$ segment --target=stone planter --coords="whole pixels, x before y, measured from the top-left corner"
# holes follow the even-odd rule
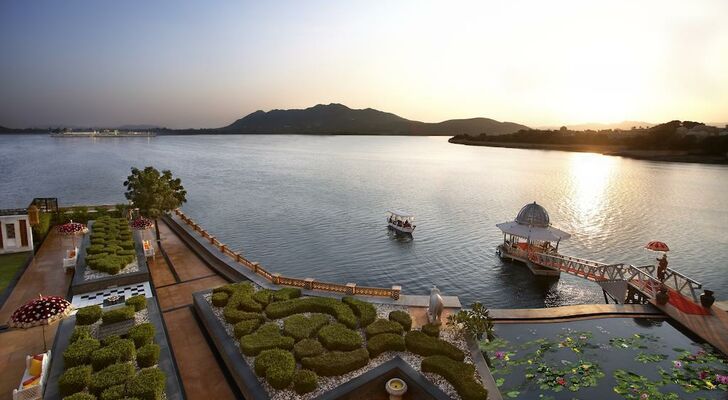
[[[402,379],[398,378],[393,378],[386,382],[385,386],[386,390],[390,396],[389,395],[390,400],[401,400],[403,395],[407,392],[407,385]]]
[[[714,292],[706,289],[703,294],[702,293],[700,297],[701,305],[706,308],[710,308],[713,304],[715,300],[714,296],[713,295]]]

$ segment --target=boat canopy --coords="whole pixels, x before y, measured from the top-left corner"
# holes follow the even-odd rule
[[[552,226],[543,227],[521,224],[515,221],[511,221],[497,224],[496,225],[503,233],[512,235],[531,240],[542,241],[548,241],[548,242],[564,240],[570,238],[570,234]]]
[[[404,211],[398,210],[388,210],[387,213],[392,215],[392,216],[401,218],[406,219],[414,219],[414,215],[410,213]]]

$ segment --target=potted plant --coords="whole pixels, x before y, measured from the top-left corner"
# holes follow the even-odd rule
[[[700,297],[701,305],[706,308],[710,308],[713,304],[715,300],[714,295],[713,297],[714,292],[712,290],[708,290],[706,289],[701,295]]]

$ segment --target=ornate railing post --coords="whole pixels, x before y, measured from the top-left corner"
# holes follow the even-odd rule
[[[273,278],[273,283],[276,284],[280,284],[280,278],[281,274],[279,273],[274,273],[272,274]]]
[[[391,289],[392,289],[391,297],[395,300],[398,300],[400,296],[400,294],[402,287],[399,285],[393,285]]]
[[[356,283],[347,283],[346,286],[346,294],[348,295],[352,295],[356,294]]]
[[[308,290],[312,290],[313,289],[313,285],[314,279],[312,278],[305,278],[304,281],[304,288]]]

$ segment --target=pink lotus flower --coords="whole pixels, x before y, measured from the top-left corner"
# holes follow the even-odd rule
[[[700,380],[704,380],[709,377],[709,372],[703,370],[698,373],[698,377]]]
[[[647,400],[649,397],[648,393],[643,393],[640,397],[641,400]]]
[[[673,361],[674,367],[677,368],[681,368],[682,366],[682,365],[681,361]]]
[[[716,381],[721,384],[728,384],[728,375],[723,375],[717,374],[716,377]]]
[[[562,377],[558,377],[556,380],[556,381],[558,384],[563,386],[566,385],[566,382],[564,378]]]
[[[495,357],[498,359],[503,359],[505,355],[506,354],[502,351],[498,351],[495,353]]]

